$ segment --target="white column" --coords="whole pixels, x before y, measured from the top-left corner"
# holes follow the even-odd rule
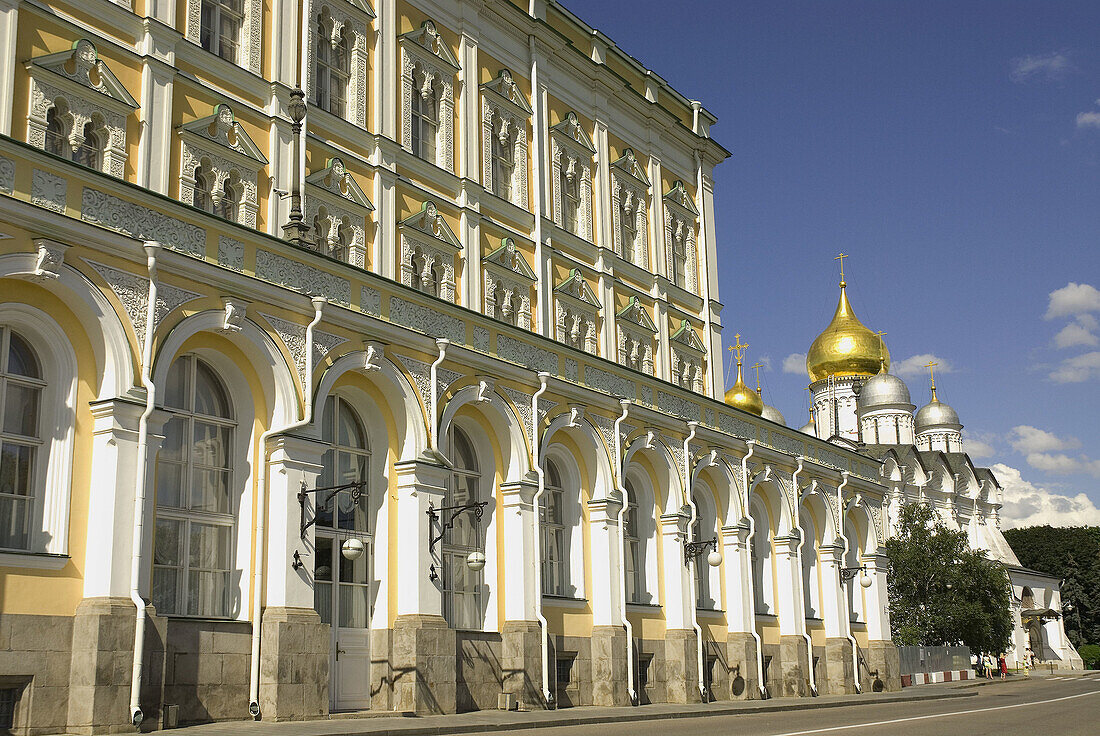
[[[272,0],[271,11],[272,20],[268,32],[270,75],[271,80],[282,84],[289,88],[293,88],[298,84],[299,62],[298,50],[299,44],[299,30],[301,26],[298,16],[299,3],[294,0]],[[174,23],[169,19],[166,23],[170,26]]]
[[[722,535],[726,599],[724,605],[727,617],[728,631],[741,633],[752,632],[755,624],[751,561],[747,539],[749,530],[744,526],[723,526]]]
[[[595,124],[596,170],[596,181],[593,195],[594,199],[593,206],[597,226],[594,230],[593,235],[595,244],[603,247],[610,248],[612,244],[610,206],[611,206],[609,157],[608,128],[604,120],[605,116],[601,110],[597,110]]]
[[[659,156],[655,153],[650,156],[648,175],[651,185],[650,191],[652,208],[649,221],[652,231],[652,238],[650,271],[654,274],[659,274],[663,272],[666,254],[666,249],[664,226],[664,209],[662,175],[662,164]]]
[[[170,166],[172,146],[172,107],[175,54],[174,42],[165,26],[146,21],[142,45],[144,53],[143,57],[139,115],[142,121],[136,170],[138,185],[167,196],[172,174]]]
[[[618,626],[622,624],[619,591],[619,578],[622,568],[618,538],[618,516],[622,503],[617,499],[604,498],[588,501],[591,557],[592,561],[592,579],[588,581],[587,592],[593,611],[593,626]]]
[[[86,567],[84,574],[84,597],[125,597],[129,595],[132,552],[133,509],[138,452],[138,424],[145,405],[122,399],[113,399],[91,404],[93,423],[92,433],[91,476],[94,480],[91,485],[87,527],[86,559],[95,562]],[[156,410],[149,420],[147,437],[148,457],[154,460],[163,440],[163,426],[169,415]],[[147,463],[147,518],[145,548],[151,550],[155,467],[155,461]]]
[[[795,533],[784,537],[774,538],[773,548],[776,555],[777,585],[777,609],[780,632],[781,636],[805,634],[805,621],[804,598],[799,584],[801,563],[798,551],[799,535]]]
[[[16,50],[18,26],[18,12],[19,0],[0,0],[0,102],[0,135],[12,135],[12,119],[16,66]]]
[[[273,187],[289,194],[293,193],[294,185],[293,177],[294,173],[293,160],[295,148],[291,126],[286,117],[273,117],[270,123],[270,142],[268,155],[269,161],[268,171],[274,180]],[[291,202],[290,196],[281,196],[273,192],[269,200],[270,207],[269,216],[269,231],[277,237],[282,237],[282,226],[289,221]],[[289,102],[289,97],[284,100],[277,99],[279,110],[274,112],[281,116],[286,116],[284,102]]]
[[[482,249],[480,234],[480,218],[476,213],[472,214],[463,208],[460,213],[460,226],[465,264],[463,283],[463,293],[461,303],[473,311],[482,312],[483,286]]]
[[[842,543],[838,541],[830,546],[821,546],[819,560],[824,563],[821,569],[821,579],[823,614],[826,636],[830,638],[847,636],[849,629],[846,594],[841,578],[841,570],[844,566]]]
[[[376,209],[373,213],[377,224],[374,257],[374,271],[385,277],[396,281],[400,280],[400,273],[398,268],[399,248],[397,241],[397,205],[396,190],[397,176],[390,169],[380,168],[376,171],[374,188]]]
[[[535,587],[535,569],[541,564],[539,542],[536,533],[536,511],[533,500],[538,488],[537,484],[521,481],[501,485],[500,489],[503,506],[501,529],[506,541],[507,554],[504,560],[504,617],[506,621],[532,621],[536,619],[536,602],[541,594]]]
[[[457,138],[459,142],[460,157],[456,167],[456,175],[476,181],[481,179],[479,161],[480,120],[478,99],[479,93],[479,69],[477,39],[467,32],[463,32],[460,39],[459,58],[461,68],[459,72],[460,94],[458,102],[460,127]],[[477,28],[476,11],[471,10],[472,6],[465,4],[460,6],[464,15],[464,26]],[[473,19],[466,16],[472,13]]]
[[[433,554],[429,554],[429,544],[433,531],[429,526],[428,510],[430,505],[437,509],[443,505],[447,478],[446,468],[415,460],[395,464],[394,469],[397,476],[397,539],[400,543],[394,545],[397,562],[397,615],[431,615],[442,616],[441,578],[433,582],[429,576],[429,568],[433,564],[442,576],[442,562],[441,545],[437,543]]]
[[[303,540],[301,530],[302,508],[297,497],[304,483],[307,490],[315,488],[321,468],[320,460],[327,447],[314,440],[288,436],[270,438],[268,446],[270,452],[267,469],[267,538],[265,607],[314,608],[314,598],[312,581],[315,564],[315,527],[311,526],[306,532]],[[315,494],[308,494],[305,509],[306,519],[315,518]],[[303,566],[296,570],[292,567],[293,555],[298,550]]]
[[[659,520],[660,532],[662,536],[662,563],[664,572],[665,594],[664,606],[666,629],[687,629],[693,626],[695,602],[693,595],[692,574],[685,561],[684,548],[690,517],[677,513],[660,515]]]
[[[600,248],[597,252],[596,268],[598,272],[596,291],[602,306],[602,325],[600,333],[600,353],[602,357],[612,361],[617,361],[617,348],[615,304],[613,285],[614,279],[610,272],[610,265],[605,262],[605,255],[611,251]]]
[[[399,125],[398,95],[399,81],[397,36],[399,19],[396,0],[381,0],[376,5],[379,34],[376,42],[375,87],[377,97],[375,101],[376,131],[382,136],[393,142],[397,142]]]
[[[657,328],[657,354],[654,361],[654,366],[657,378],[667,381],[671,381],[671,354],[668,324],[668,311],[667,292],[655,302],[655,324]]]
[[[865,615],[869,640],[889,640],[891,636],[891,627],[888,608],[887,582],[888,558],[883,554],[869,554],[863,556],[861,561],[866,569],[866,574],[872,581],[871,587],[863,590]],[[860,575],[847,584],[860,585]],[[856,594],[861,594],[857,589]]]
[[[550,170],[548,131],[548,89],[541,76],[544,72],[546,53],[537,40],[530,38],[533,97],[532,133],[528,152],[532,159],[531,188],[534,207],[534,228],[532,235],[535,248],[535,269],[538,279],[534,331],[544,336],[553,336],[553,311],[550,261],[551,249],[548,242],[544,242],[544,218],[550,217]]]

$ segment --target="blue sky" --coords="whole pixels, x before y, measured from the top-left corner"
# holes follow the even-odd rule
[[[1100,524],[1100,206],[1100,2],[926,2],[679,2],[670,16],[667,1],[606,2],[566,3],[580,17],[720,118],[711,134],[734,154],[715,174],[724,333],[750,343],[749,360],[765,360],[764,397],[798,427],[806,421],[806,372],[785,373],[830,319],[837,297],[836,252],[851,254],[846,264],[851,302],[864,324],[881,331],[918,407],[929,399],[927,373],[904,370],[938,357],[938,395],[959,411],[975,462],[994,467],[1006,488],[1005,523]]]

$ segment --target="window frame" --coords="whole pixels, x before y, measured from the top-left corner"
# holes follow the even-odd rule
[[[398,37],[401,52],[400,81],[402,98],[401,111],[402,134],[401,145],[404,150],[416,157],[449,172],[454,172],[455,100],[455,79],[461,68],[445,40],[438,31],[433,21],[426,20],[416,29]],[[431,138],[433,146],[430,156],[425,156],[422,126],[427,112],[433,115],[436,128]],[[426,87],[431,89],[433,110],[425,111],[420,106],[423,101],[421,91]],[[414,111],[414,99],[419,100]],[[418,130],[414,139],[414,126]]]
[[[486,529],[477,521],[471,512],[457,517],[455,524],[445,530],[439,546],[441,565],[440,590],[442,598],[442,613],[450,628],[461,631],[484,631],[488,598],[485,588],[485,570],[474,571],[469,569],[466,560],[468,555],[475,551],[485,551]],[[483,464],[474,441],[469,432],[454,423],[447,434],[447,449],[452,465],[447,477],[447,484],[443,502],[444,506],[456,505],[455,495],[460,476],[467,480],[467,487],[475,490],[476,496],[464,499],[463,503],[474,503],[485,500],[484,476],[481,468]],[[470,597],[480,619],[475,622],[457,621],[456,599],[458,595]],[[457,439],[460,435],[475,466],[473,469],[459,467],[457,448]],[[473,544],[459,544],[454,541],[456,528],[472,526]],[[453,571],[456,567],[462,570],[466,580],[472,582],[472,590],[455,588]],[[460,624],[473,623],[468,627]]]
[[[202,11],[204,0],[186,0],[185,38],[204,51],[212,54],[218,58],[255,74],[261,74],[261,64],[263,37],[263,7],[262,0],[242,0],[243,14],[240,27],[237,58],[233,60],[226,59],[219,54],[208,50],[202,43],[203,24]]]
[[[39,470],[39,457],[44,449],[48,452],[48,445],[42,436],[44,407],[43,399],[49,384],[42,376],[44,372],[41,359],[30,342],[18,330],[14,330],[6,324],[0,323],[0,450],[8,445],[29,450],[30,456],[27,465],[26,494],[5,493],[0,485],[0,499],[8,499],[14,509],[16,502],[23,505],[22,534],[26,540],[24,545],[0,546],[0,551],[13,552],[30,552],[33,545],[32,537],[35,533],[32,523],[35,515]],[[6,429],[8,392],[12,385],[34,392],[36,406],[32,434],[10,431]],[[31,377],[7,372],[13,334],[19,337],[35,360],[39,375]],[[0,469],[4,459],[0,456]]]
[[[199,0],[200,8],[200,22],[199,43],[202,48],[231,63],[242,66],[241,56],[244,49],[243,36],[245,28],[246,0]],[[223,34],[224,20],[236,23],[236,33],[231,42],[234,47],[231,57],[224,54],[222,46],[228,37]],[[239,4],[239,10],[229,6]],[[209,9],[210,24],[206,23]],[[210,39],[209,46],[205,40]]]

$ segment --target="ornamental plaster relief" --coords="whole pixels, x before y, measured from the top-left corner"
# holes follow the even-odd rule
[[[220,155],[213,149],[191,143],[183,142],[181,156],[180,201],[185,204],[193,204],[199,183],[195,176],[196,171],[201,168],[208,177],[208,188],[204,193],[213,203],[216,211],[223,196],[224,186],[228,179],[233,186],[240,186],[239,200],[236,204],[236,221],[247,227],[255,228],[258,210],[257,189],[258,167],[247,167]]]
[[[398,39],[401,44],[402,116],[402,147],[410,153],[417,155],[412,149],[412,113],[413,95],[418,94],[425,103],[431,103],[437,110],[438,125],[436,131],[435,160],[431,162],[443,169],[454,172],[454,78],[459,69],[459,65],[445,42],[439,35],[433,22],[428,20],[417,30],[403,35]]]
[[[545,371],[557,376],[559,369],[558,354],[502,334],[497,334],[497,355],[504,359],[536,371]]]
[[[564,217],[562,182],[563,176],[567,182],[577,181],[579,199],[577,217],[577,228],[574,234],[591,242],[593,238],[592,219],[592,201],[593,195],[592,172],[592,163],[594,151],[586,137],[578,138],[561,134],[555,134],[555,130],[563,125],[571,129],[580,130],[575,114],[570,112],[563,123],[551,130],[551,154],[552,174],[551,179],[554,221],[560,228],[567,229]]]
[[[327,43],[335,50],[345,37],[349,37],[351,54],[349,79],[343,118],[365,129],[368,100],[367,65],[370,36],[367,31],[367,26],[358,17],[363,11],[356,13],[348,12],[353,6],[338,2],[327,2],[314,7],[314,17],[309,20],[310,31],[306,54],[307,83],[306,90],[314,91],[316,83],[316,51],[319,43]],[[327,13],[329,21],[325,29],[325,37],[319,37],[318,19]]]
[[[84,221],[103,226],[141,240],[155,240],[173,249],[200,258],[205,255],[206,243],[206,231],[199,227],[168,216],[164,214],[121,199],[86,186],[82,193],[81,217]]]
[[[262,32],[262,0],[243,0],[244,18],[241,30],[241,45],[236,63],[255,74],[261,74]],[[201,47],[201,0],[186,0],[185,38]]]
[[[649,269],[648,224],[648,201],[649,181],[636,159],[634,152],[628,148],[620,159],[612,164],[611,171],[612,218],[612,233],[614,250],[621,257],[645,269]],[[630,220],[634,235],[632,242],[624,242],[624,230],[623,223]]]
[[[364,312],[376,317],[381,317],[381,295],[378,290],[367,286],[362,286],[360,293],[360,309]]]
[[[105,280],[117,297],[128,316],[139,346],[144,345],[146,328],[149,285],[148,279],[93,261],[86,262]],[[154,315],[154,330],[170,312],[185,303],[194,299],[201,298],[200,294],[166,284],[158,284],[156,309]]]
[[[664,197],[665,209],[665,217],[664,224],[666,248],[666,273],[670,280],[674,280],[675,268],[674,259],[675,243],[682,243],[685,256],[685,289],[693,293],[697,293],[698,287],[697,271],[698,267],[698,258],[696,242],[696,230],[699,214],[687,194],[682,182],[678,181]]]
[[[60,213],[65,209],[67,190],[67,179],[42,170],[34,169],[32,176],[31,204]]]
[[[635,396],[635,386],[633,382],[590,365],[586,364],[584,372],[584,382],[588,386],[609,395],[633,400]]]
[[[219,236],[218,255],[218,260],[219,264],[238,272],[243,271],[243,264],[245,248],[243,243],[235,239],[223,235]]]
[[[395,323],[434,337],[444,337],[458,344],[465,344],[466,340],[465,331],[465,323],[461,320],[433,309],[392,296],[390,302],[389,320]]]
[[[698,404],[687,400],[679,396],[671,394],[658,390],[657,395],[657,407],[662,411],[679,416],[685,419],[693,421],[698,421],[700,416],[700,408]]]
[[[0,157],[0,192],[11,194],[14,189],[15,167],[14,161],[5,157]]]
[[[332,302],[345,306],[350,305],[351,286],[348,280],[309,266],[303,263],[277,254],[262,250],[256,250],[256,277],[303,293],[324,296]]]
[[[528,393],[509,387],[500,387],[500,389],[509,400],[514,405],[522,420],[525,433],[531,446],[533,446],[534,440],[534,430],[532,422],[532,395]],[[540,398],[540,415],[545,413],[542,404],[545,402]]]
[[[532,111],[512,78],[510,71],[504,69],[499,72],[496,79],[481,86],[482,92],[482,182],[486,189],[495,194],[500,194],[500,186],[494,181],[493,168],[493,140],[498,141],[501,146],[511,148],[514,165],[510,183],[510,201],[517,206],[526,207],[528,202],[528,156],[527,123]]]
[[[311,390],[306,384],[306,326],[267,314],[261,313],[282,340],[295,364],[299,379],[306,391]],[[311,368],[315,368],[324,358],[327,354],[343,343],[348,341],[345,338],[315,329],[313,335],[313,351]]]
[[[718,428],[725,433],[744,439],[756,440],[756,427],[752,424],[730,414],[718,413]]]

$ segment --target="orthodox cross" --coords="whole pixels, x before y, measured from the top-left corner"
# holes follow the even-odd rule
[[[845,253],[841,252],[833,260],[840,260],[840,281],[842,286],[846,285],[845,284],[844,271],[844,267],[843,260],[848,257],[848,254],[843,254]]]
[[[880,364],[884,364],[884,343],[882,339],[887,333],[881,330],[874,333],[878,338],[879,344]]]
[[[740,365],[743,359],[743,352],[749,345],[740,343],[740,333],[735,333],[735,345],[729,347],[730,352],[735,352],[737,363]]]
[[[936,401],[936,390],[934,380],[934,368],[939,365],[939,363],[931,360],[923,366],[926,367],[930,370],[931,386],[932,398]]]
[[[756,384],[756,390],[759,395],[761,393],[760,376],[760,368],[763,367],[763,363],[757,362],[752,366],[750,366],[750,370],[755,370]]]

